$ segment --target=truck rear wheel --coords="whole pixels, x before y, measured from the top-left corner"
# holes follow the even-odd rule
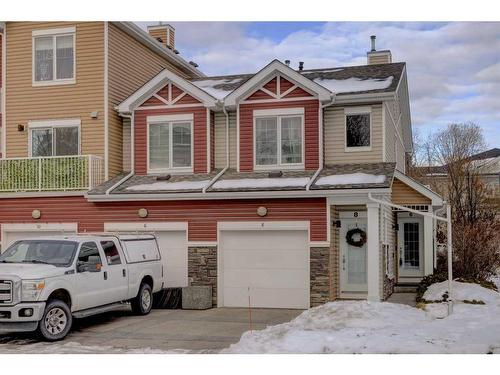
[[[135,314],[140,315],[145,315],[149,314],[152,308],[153,302],[153,298],[151,286],[148,284],[143,282],[139,288],[139,292],[136,298],[131,301],[132,310]]]
[[[64,339],[71,329],[72,323],[72,314],[67,304],[59,300],[52,300],[47,303],[42,319],[39,323],[38,328],[38,332],[44,340],[52,342]]]

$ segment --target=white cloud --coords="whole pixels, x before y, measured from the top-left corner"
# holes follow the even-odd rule
[[[423,130],[445,125],[449,122],[477,121],[485,130],[485,135],[492,146],[499,146],[500,136],[494,125],[500,126],[500,23],[491,22],[487,23],[460,22],[435,24],[421,23],[374,23],[354,22],[328,23],[319,28],[298,30],[277,41],[270,38],[257,38],[245,32],[249,24],[237,23],[206,22],[202,23],[175,23],[178,48],[186,59],[196,61],[205,73],[211,75],[254,72],[264,66],[272,59],[292,59],[292,66],[296,67],[299,61],[305,61],[305,69],[314,68],[364,64],[370,43],[369,35],[377,34],[377,49],[391,49],[394,61],[407,61],[413,124]]]

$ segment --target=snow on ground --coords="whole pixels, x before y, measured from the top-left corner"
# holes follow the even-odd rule
[[[199,190],[204,188],[211,180],[202,180],[200,181],[191,181],[169,182],[164,181],[160,182],[156,182],[149,184],[144,184],[131,186],[127,188],[127,190],[140,191],[157,191],[180,190]]]
[[[0,344],[0,353],[3,354],[186,354],[191,352],[179,349],[167,351],[158,349],[148,348],[140,348],[136,349],[128,348],[121,348],[110,346],[82,345],[76,342],[66,341],[56,343],[36,342],[32,343],[32,340],[16,340],[15,342],[11,342],[8,344]]]
[[[500,295],[499,293],[490,289],[484,288],[477,284],[471,283],[465,283],[453,281],[452,287],[453,289],[453,299],[456,301],[465,301],[480,300],[488,304],[493,304],[499,299]],[[448,281],[445,281],[433,284],[428,288],[423,297],[426,301],[433,301],[442,300],[445,293],[448,294]]]
[[[235,179],[221,180],[216,182],[213,186],[214,189],[245,188],[265,188],[288,187],[305,187],[310,180],[309,176],[302,178],[255,178]]]
[[[344,301],[332,302],[304,312],[291,322],[269,327],[262,331],[246,332],[238,343],[231,346],[222,352],[229,353],[481,353],[496,352],[500,350],[500,294],[475,288],[457,286],[458,295],[477,300],[483,297],[487,305],[472,305],[458,302],[454,304],[453,315],[446,316],[447,304],[440,303],[426,305],[426,311],[408,306],[386,302]],[[441,286],[434,287],[436,294]]]
[[[345,185],[358,184],[379,183],[383,183],[386,179],[385,175],[377,175],[362,173],[354,173],[352,174],[345,174],[333,175],[325,176],[320,178],[316,181],[315,185]]]
[[[353,77],[345,79],[325,79],[317,78],[313,81],[321,85],[331,91],[335,93],[342,93],[351,92],[366,91],[384,89],[388,88],[391,84],[393,80],[394,76],[390,76],[382,79],[362,79]]]

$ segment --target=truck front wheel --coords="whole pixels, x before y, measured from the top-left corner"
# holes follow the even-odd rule
[[[135,314],[140,315],[145,315],[149,314],[152,308],[153,302],[153,298],[151,286],[148,284],[143,282],[139,288],[139,292],[136,298],[131,301],[132,310]]]
[[[44,340],[52,342],[64,339],[71,329],[72,323],[72,315],[67,304],[59,300],[52,300],[47,303],[42,319],[39,323],[38,328],[38,332]]]

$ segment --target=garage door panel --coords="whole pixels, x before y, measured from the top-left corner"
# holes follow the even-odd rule
[[[275,264],[279,264],[280,268],[289,269],[303,269],[307,264],[309,258],[307,253],[303,251],[295,251],[293,252],[286,250],[263,249],[259,250],[253,249],[254,250],[230,251],[224,254],[224,263],[226,268],[235,268],[245,264],[245,268],[254,269],[254,268],[273,269]]]
[[[267,308],[284,308],[282,307],[302,309],[309,307],[303,303],[308,300],[308,291],[301,289],[276,289],[268,288],[262,289],[256,288],[254,289],[250,289],[250,306],[256,308],[260,307]],[[248,298],[249,294],[247,288],[225,288],[224,292],[225,300],[225,306],[230,307],[239,307],[248,306],[249,302]]]
[[[1,252],[3,252],[11,245],[15,242],[22,239],[28,239],[37,237],[69,235],[76,234],[77,230],[47,230],[43,229],[37,229],[17,230],[13,231],[4,229],[3,233],[2,244]]]
[[[275,268],[277,269],[229,269],[224,274],[224,285],[239,287],[244,287],[267,288],[265,287],[282,289],[289,288],[304,288],[304,281],[308,276],[308,271],[306,270],[295,269],[287,270]]]
[[[223,238],[223,245],[226,251],[240,251],[251,250],[268,247],[270,242],[272,244],[272,248],[276,250],[302,251],[307,244],[308,240],[303,231],[294,232],[278,231],[287,235],[280,236],[279,241],[276,241],[277,231],[263,230],[257,231],[238,231],[222,232]],[[243,238],[246,238],[250,236],[252,241],[242,241]]]

